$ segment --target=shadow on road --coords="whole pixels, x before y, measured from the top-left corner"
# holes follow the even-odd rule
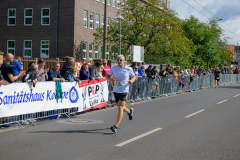
[[[29,133],[85,133],[90,134],[88,133],[95,134],[110,135],[114,134],[116,133],[111,133],[111,132],[110,128],[105,128],[107,129],[101,129],[85,130],[72,130],[56,131],[42,131],[28,132]],[[101,131],[107,131],[105,132],[99,132]]]

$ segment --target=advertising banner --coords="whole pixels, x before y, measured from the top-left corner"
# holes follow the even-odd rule
[[[144,60],[144,47],[140,46],[133,45],[133,62],[143,62]]]
[[[59,109],[78,107],[79,108],[79,112],[87,109],[94,108],[92,109],[107,106],[108,100],[108,95],[107,80],[96,80],[92,81],[82,81],[81,85],[75,82],[67,82],[61,83],[62,91],[62,98],[56,98],[56,82],[38,82],[34,88],[32,83],[15,83],[8,85],[0,86],[0,117],[6,117],[24,114],[33,113],[52,110]]]
[[[83,64],[78,62],[75,62],[75,66],[77,70],[76,74],[75,75],[76,77],[80,77],[80,70]]]

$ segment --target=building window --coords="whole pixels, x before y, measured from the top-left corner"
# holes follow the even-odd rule
[[[117,9],[120,9],[120,0],[117,0]]]
[[[86,55],[87,47],[87,43],[85,42],[83,42],[83,53],[82,58],[85,59],[86,59]]]
[[[88,16],[88,11],[84,11],[84,17],[83,21],[84,19],[83,27],[86,28],[87,28]]]
[[[102,0],[102,3],[105,3],[105,0]]]
[[[95,45],[95,59],[98,59],[98,52],[99,50],[98,47],[99,49],[98,45]]]
[[[93,45],[91,42],[89,45],[89,59],[92,59],[92,55]]]
[[[41,46],[40,57],[43,58],[49,58],[49,40],[41,40]]]
[[[96,14],[96,29],[100,27],[99,25],[100,15],[98,14]]]
[[[101,59],[103,59],[103,45],[101,45]]]
[[[116,3],[115,0],[112,0],[112,5],[114,8]]]
[[[90,29],[93,29],[94,27],[94,13],[90,13]]]
[[[112,0],[107,0],[107,5],[111,6],[110,5],[110,1]]]
[[[108,32],[110,28],[109,23],[110,25],[110,18],[107,18],[107,30]]]
[[[41,11],[41,25],[50,25],[50,8],[42,8]]]
[[[31,8],[25,8],[24,11],[24,25],[32,25],[33,23],[33,9]]]
[[[7,43],[7,53],[13,53],[11,54],[15,55],[15,40],[8,40]]]
[[[123,10],[124,8],[124,0],[123,0],[121,5],[122,7]]]
[[[24,42],[23,46],[24,44],[23,48],[24,48],[23,52],[23,56],[26,57],[32,57],[32,41],[30,40],[24,40]]]
[[[102,25],[102,29],[104,29],[104,16],[102,16],[101,25]]]
[[[8,20],[7,24],[11,26],[17,25],[16,24],[16,9],[8,9]]]

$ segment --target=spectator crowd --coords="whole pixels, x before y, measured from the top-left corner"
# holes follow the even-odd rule
[[[16,59],[14,59],[14,57],[11,53],[7,53],[5,57],[4,62],[0,62],[1,69],[0,76],[0,85],[5,85],[10,84],[14,82],[33,82],[34,87],[40,80],[41,82],[48,81],[73,82],[75,81],[81,84],[81,80],[97,80],[104,79],[108,73],[111,67],[107,65],[107,59],[103,59],[103,62],[95,62],[95,63],[90,69],[90,65],[83,60],[83,64],[80,71],[80,75],[79,80],[75,75],[77,71],[76,67],[74,67],[75,62],[75,58],[71,57],[67,60],[66,64],[63,66],[61,70],[59,69],[61,68],[60,63],[56,62],[53,68],[45,68],[45,63],[44,59],[39,59],[36,63],[30,62],[28,65],[28,69],[25,73],[22,66],[21,57],[16,57]]]
[[[108,61],[105,57],[102,62],[96,61],[94,65],[91,66],[83,60],[83,64],[80,70],[80,74],[79,79],[75,76],[77,70],[74,66],[76,60],[72,57],[68,58],[67,62],[61,69],[60,63],[55,63],[53,68],[45,68],[45,62],[43,59],[39,59],[37,63],[30,62],[28,65],[28,69],[25,73],[22,66],[21,57],[16,57],[14,60],[14,56],[9,52],[5,57],[4,63],[0,62],[1,67],[0,80],[0,85],[6,85],[10,83],[22,81],[23,82],[31,82],[35,85],[40,81],[53,81],[68,82],[72,82],[77,81],[80,85],[82,80],[96,80],[105,79],[110,69],[110,66],[108,66]],[[215,80],[219,82],[219,74],[239,74],[239,68],[231,68],[225,67],[220,70],[215,66],[210,69],[206,69],[202,66],[198,67],[193,65],[191,68],[185,67],[184,70],[180,70],[180,66],[173,66],[170,64],[164,69],[159,70],[159,67],[150,65],[146,66],[144,62],[133,62],[131,66],[134,72],[137,77],[136,81],[140,78],[148,77],[149,78],[154,79],[162,77],[180,76],[182,77],[186,76],[190,76],[191,82],[196,76],[207,75],[215,75]]]
[[[102,62],[96,61],[94,65],[91,66],[83,60],[82,62],[83,64],[80,70],[80,74],[79,78],[75,77],[77,70],[74,66],[75,64],[75,60],[73,57],[69,57],[65,65],[61,69],[60,63],[56,62],[53,66],[53,68],[45,68],[45,63],[44,59],[39,59],[36,63],[30,62],[28,65],[28,70],[24,72],[22,66],[21,57],[16,57],[14,60],[14,56],[10,53],[7,53],[5,57],[4,62],[0,60],[0,85],[6,85],[10,84],[14,82],[32,82],[34,87],[39,82],[49,81],[68,82],[76,82],[80,85],[82,80],[98,80],[105,79],[111,67],[108,65],[108,61],[105,57]],[[164,69],[159,70],[158,66],[147,65],[147,67],[144,62],[132,62],[131,66],[137,78],[136,79],[137,82],[141,78],[147,77],[151,82],[155,82],[156,88],[156,95],[158,95],[157,93],[159,85],[155,80],[162,77],[175,77],[176,79],[180,77],[181,81],[186,76],[190,77],[190,84],[196,76],[200,76],[204,75],[207,76],[214,75],[215,79],[215,85],[217,86],[219,83],[219,79],[221,74],[239,74],[239,67],[234,68],[224,67],[220,70],[218,67],[214,66],[210,69],[206,69],[202,66],[198,67],[193,65],[192,67],[185,66],[184,70],[180,70],[180,66],[173,66],[170,64]],[[140,85],[138,82],[138,94],[139,96]],[[179,84],[182,85],[182,83],[180,80]]]

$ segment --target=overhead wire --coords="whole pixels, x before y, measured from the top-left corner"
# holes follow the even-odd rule
[[[199,1],[194,0],[195,2],[207,11],[219,20],[221,18],[219,18],[205,7],[198,2]],[[227,26],[231,28],[237,32],[237,30],[232,27],[225,22],[223,20],[223,23],[227,25]]]
[[[203,13],[188,3],[184,0],[181,0],[184,2],[195,10],[197,11],[209,19],[211,19],[211,18],[207,16]],[[230,32],[236,36],[240,36],[240,35],[238,35],[234,32],[233,32],[225,27],[224,28],[221,24],[222,27]],[[194,0],[194,1],[195,1],[196,0]],[[219,23],[219,25],[220,25],[220,24]]]

